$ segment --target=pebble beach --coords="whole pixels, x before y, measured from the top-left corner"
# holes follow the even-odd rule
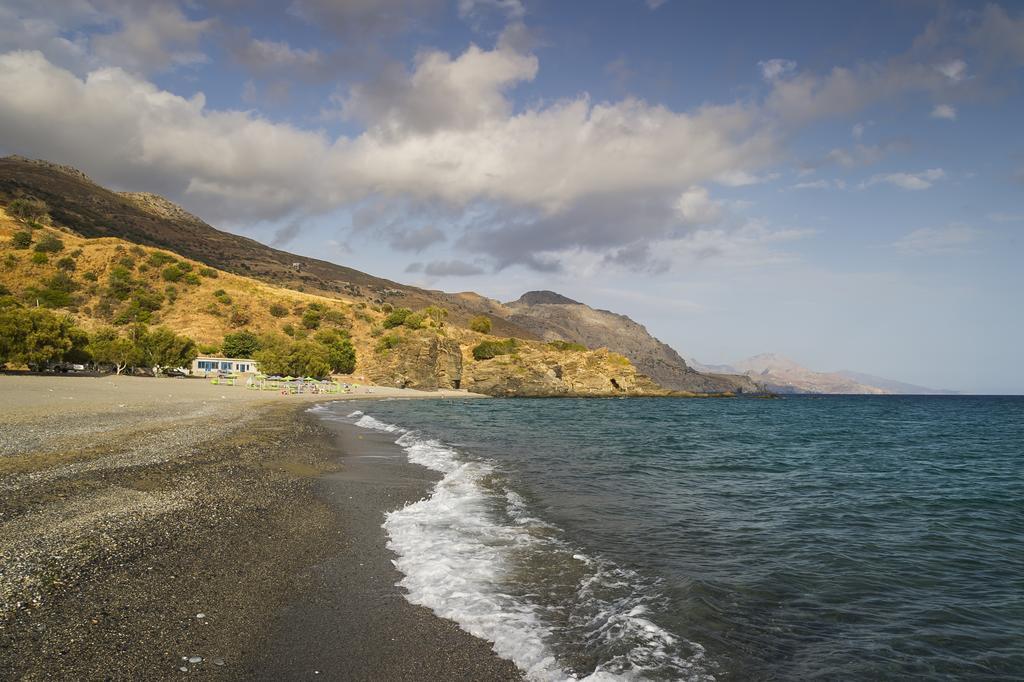
[[[362,661],[334,662],[333,678],[366,679],[392,670],[391,679],[415,679],[416,657],[437,658],[414,643],[396,648],[389,633],[411,627],[435,634],[457,651],[442,674],[469,680],[485,669],[491,678],[516,679],[515,669],[492,654],[488,645],[403,600],[385,549],[381,523],[385,509],[428,488],[407,485],[415,470],[387,480],[370,471],[351,477],[341,436],[326,429],[306,409],[324,399],[466,397],[466,392],[428,393],[375,387],[340,396],[282,395],[194,380],[124,377],[0,376],[0,679],[167,679],[198,674],[230,679],[302,677],[318,673],[314,653],[325,645],[321,640],[288,640],[289,622],[310,611],[302,603],[332,604],[302,626],[327,637],[343,623],[364,633]],[[288,651],[288,666],[264,658],[268,650]],[[367,485],[375,490],[357,509],[349,502]],[[359,586],[368,580],[376,586],[370,598]],[[352,493],[340,496],[338,486],[348,486]],[[359,593],[358,609],[346,606]]]

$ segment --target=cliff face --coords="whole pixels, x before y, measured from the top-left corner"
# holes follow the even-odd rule
[[[539,342],[519,341],[513,353],[485,360],[474,360],[471,349],[486,337],[462,329],[446,328],[442,331],[430,329],[394,334],[387,348],[380,345],[360,360],[357,373],[379,384],[428,390],[457,387],[492,396],[658,396],[671,394],[643,375],[624,357],[604,349],[589,351],[561,351]]]
[[[891,392],[882,388],[862,383],[837,373],[817,372],[802,366],[790,359],[776,354],[766,353],[745,359],[730,366],[715,365],[710,369],[739,372],[764,385],[771,391],[779,393],[851,394],[883,394]]]
[[[516,301],[505,304],[508,318],[518,326],[525,327],[544,340],[564,340],[579,343],[591,348],[607,348],[628,358],[638,370],[660,385],[670,390],[703,393],[729,392],[755,393],[761,390],[754,380],[743,375],[704,374],[691,369],[676,351],[652,336],[645,327],[626,316],[603,310],[599,310],[552,292],[529,292]]]

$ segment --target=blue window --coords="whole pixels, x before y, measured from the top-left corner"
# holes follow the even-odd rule
[[[221,362],[220,365],[220,369],[222,370],[226,370],[230,371],[232,366],[232,362]]]

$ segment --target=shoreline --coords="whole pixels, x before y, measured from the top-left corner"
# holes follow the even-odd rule
[[[431,667],[450,679],[520,679],[513,666],[491,654],[489,645],[404,600],[383,542],[383,512],[410,496],[415,500],[434,484],[402,459],[398,478],[383,480],[358,466],[357,438],[340,442],[307,407],[336,399],[418,397],[409,393],[341,396],[261,396],[242,387],[182,386],[183,381],[129,378],[32,377],[0,377],[0,668],[0,679],[170,678],[191,672],[232,679],[306,676],[306,662],[330,648],[340,628],[361,636],[362,648],[334,659],[345,679],[379,679],[381,670],[393,679],[415,679]],[[304,614],[305,632],[323,633],[295,641],[288,651],[293,667],[273,667],[287,659],[265,660],[266,651],[285,651],[281,634],[300,630],[287,615]],[[320,617],[313,619],[302,605],[318,605]]]
[[[428,496],[441,475],[408,461],[405,452],[395,443],[393,434],[380,433],[310,415],[331,433],[341,466],[317,478],[316,491],[336,512],[342,540],[340,549],[313,568],[312,588],[279,611],[272,630],[259,648],[263,653],[246,673],[253,679],[279,679],[298,674],[322,674],[327,679],[364,680],[522,680],[522,673],[509,661],[499,658],[490,643],[466,632],[453,622],[434,615],[429,609],[411,604],[397,583],[403,576],[394,566],[395,555],[386,546],[388,538],[382,526],[384,514]]]

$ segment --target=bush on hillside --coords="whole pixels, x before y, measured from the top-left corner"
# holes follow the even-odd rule
[[[307,329],[315,329],[319,328],[323,316],[319,307],[314,308],[315,304],[311,304],[302,315],[302,324]]]
[[[380,353],[385,353],[401,345],[403,337],[398,334],[392,334],[382,335],[375,346],[375,352]]]
[[[198,274],[203,277],[210,278],[214,279],[219,277],[219,273],[215,269],[208,267],[204,267],[198,270]]]
[[[274,303],[269,306],[269,311],[272,316],[276,318],[282,318],[287,316],[289,311],[285,306],[279,303]]]
[[[56,262],[57,268],[63,271],[68,272],[74,271],[76,268],[76,263],[74,258],[68,257],[64,257]]]
[[[34,224],[44,224],[48,222],[49,217],[47,204],[42,200],[31,198],[19,198],[11,201],[8,205],[6,210],[9,215],[23,222]]]
[[[30,260],[31,263],[37,265],[43,265],[49,262],[49,258],[46,252],[34,252]]]
[[[178,263],[168,266],[162,270],[161,275],[164,280],[170,282],[178,282],[182,280],[186,273],[179,267]]]
[[[408,317],[413,314],[412,310],[407,308],[398,308],[394,310],[383,320],[382,325],[385,329],[392,329],[403,325]]]
[[[485,360],[515,352],[517,345],[516,339],[510,338],[503,341],[486,341],[482,342],[473,348],[472,353],[475,360]]]
[[[17,231],[12,235],[11,242],[11,247],[15,249],[28,249],[32,243],[32,233],[25,231]]]
[[[150,254],[147,263],[154,268],[159,268],[166,265],[172,264],[177,262],[176,258],[163,252],[155,251]]]
[[[64,244],[63,241],[53,234],[45,234],[35,245],[34,249],[36,252],[51,253],[61,252],[64,248]]]
[[[553,340],[546,345],[556,350],[564,352],[568,351],[583,352],[589,350],[585,345],[573,342],[562,340]]]
[[[492,324],[490,318],[484,315],[480,315],[471,319],[470,324],[470,329],[479,333],[485,334],[489,334],[492,328]]]

